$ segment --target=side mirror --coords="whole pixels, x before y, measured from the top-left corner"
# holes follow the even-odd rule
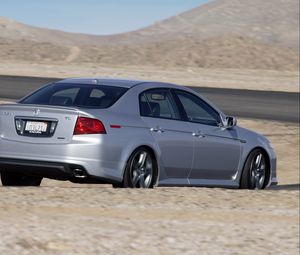
[[[236,118],[231,116],[227,116],[225,120],[224,127],[225,128],[231,128],[237,125],[237,120]]]

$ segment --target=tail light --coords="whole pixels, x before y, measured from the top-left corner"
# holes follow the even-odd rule
[[[78,117],[75,127],[74,131],[74,135],[89,134],[106,134],[106,131],[104,126],[102,122],[96,119],[89,118],[83,117]]]

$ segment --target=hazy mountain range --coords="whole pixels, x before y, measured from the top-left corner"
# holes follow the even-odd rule
[[[267,69],[288,70],[298,70],[299,66],[299,0],[217,0],[139,30],[121,34],[105,36],[100,36],[70,33],[25,25],[0,16],[0,63],[11,62],[62,63],[98,63],[102,65],[152,65],[166,67],[189,67]]]

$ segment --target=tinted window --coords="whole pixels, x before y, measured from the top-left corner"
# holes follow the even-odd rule
[[[175,92],[179,99],[186,113],[189,120],[189,121],[210,125],[218,125],[220,122],[220,118],[218,113],[210,106],[200,98],[190,93],[184,91],[176,90]]]
[[[100,85],[71,84],[51,84],[41,89],[29,96],[22,100],[20,103],[27,104],[35,104],[50,105],[67,106],[101,108],[107,108],[114,104],[127,90],[126,88]]]
[[[153,117],[171,119],[180,119],[180,115],[178,110],[176,106],[168,89],[152,89],[154,90],[150,90],[146,91],[140,95],[140,112],[142,116]]]

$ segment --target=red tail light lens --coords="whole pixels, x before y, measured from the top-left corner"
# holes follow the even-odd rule
[[[106,131],[104,126],[102,122],[96,119],[89,118],[83,117],[78,117],[74,131],[74,135],[89,134],[106,134]]]

